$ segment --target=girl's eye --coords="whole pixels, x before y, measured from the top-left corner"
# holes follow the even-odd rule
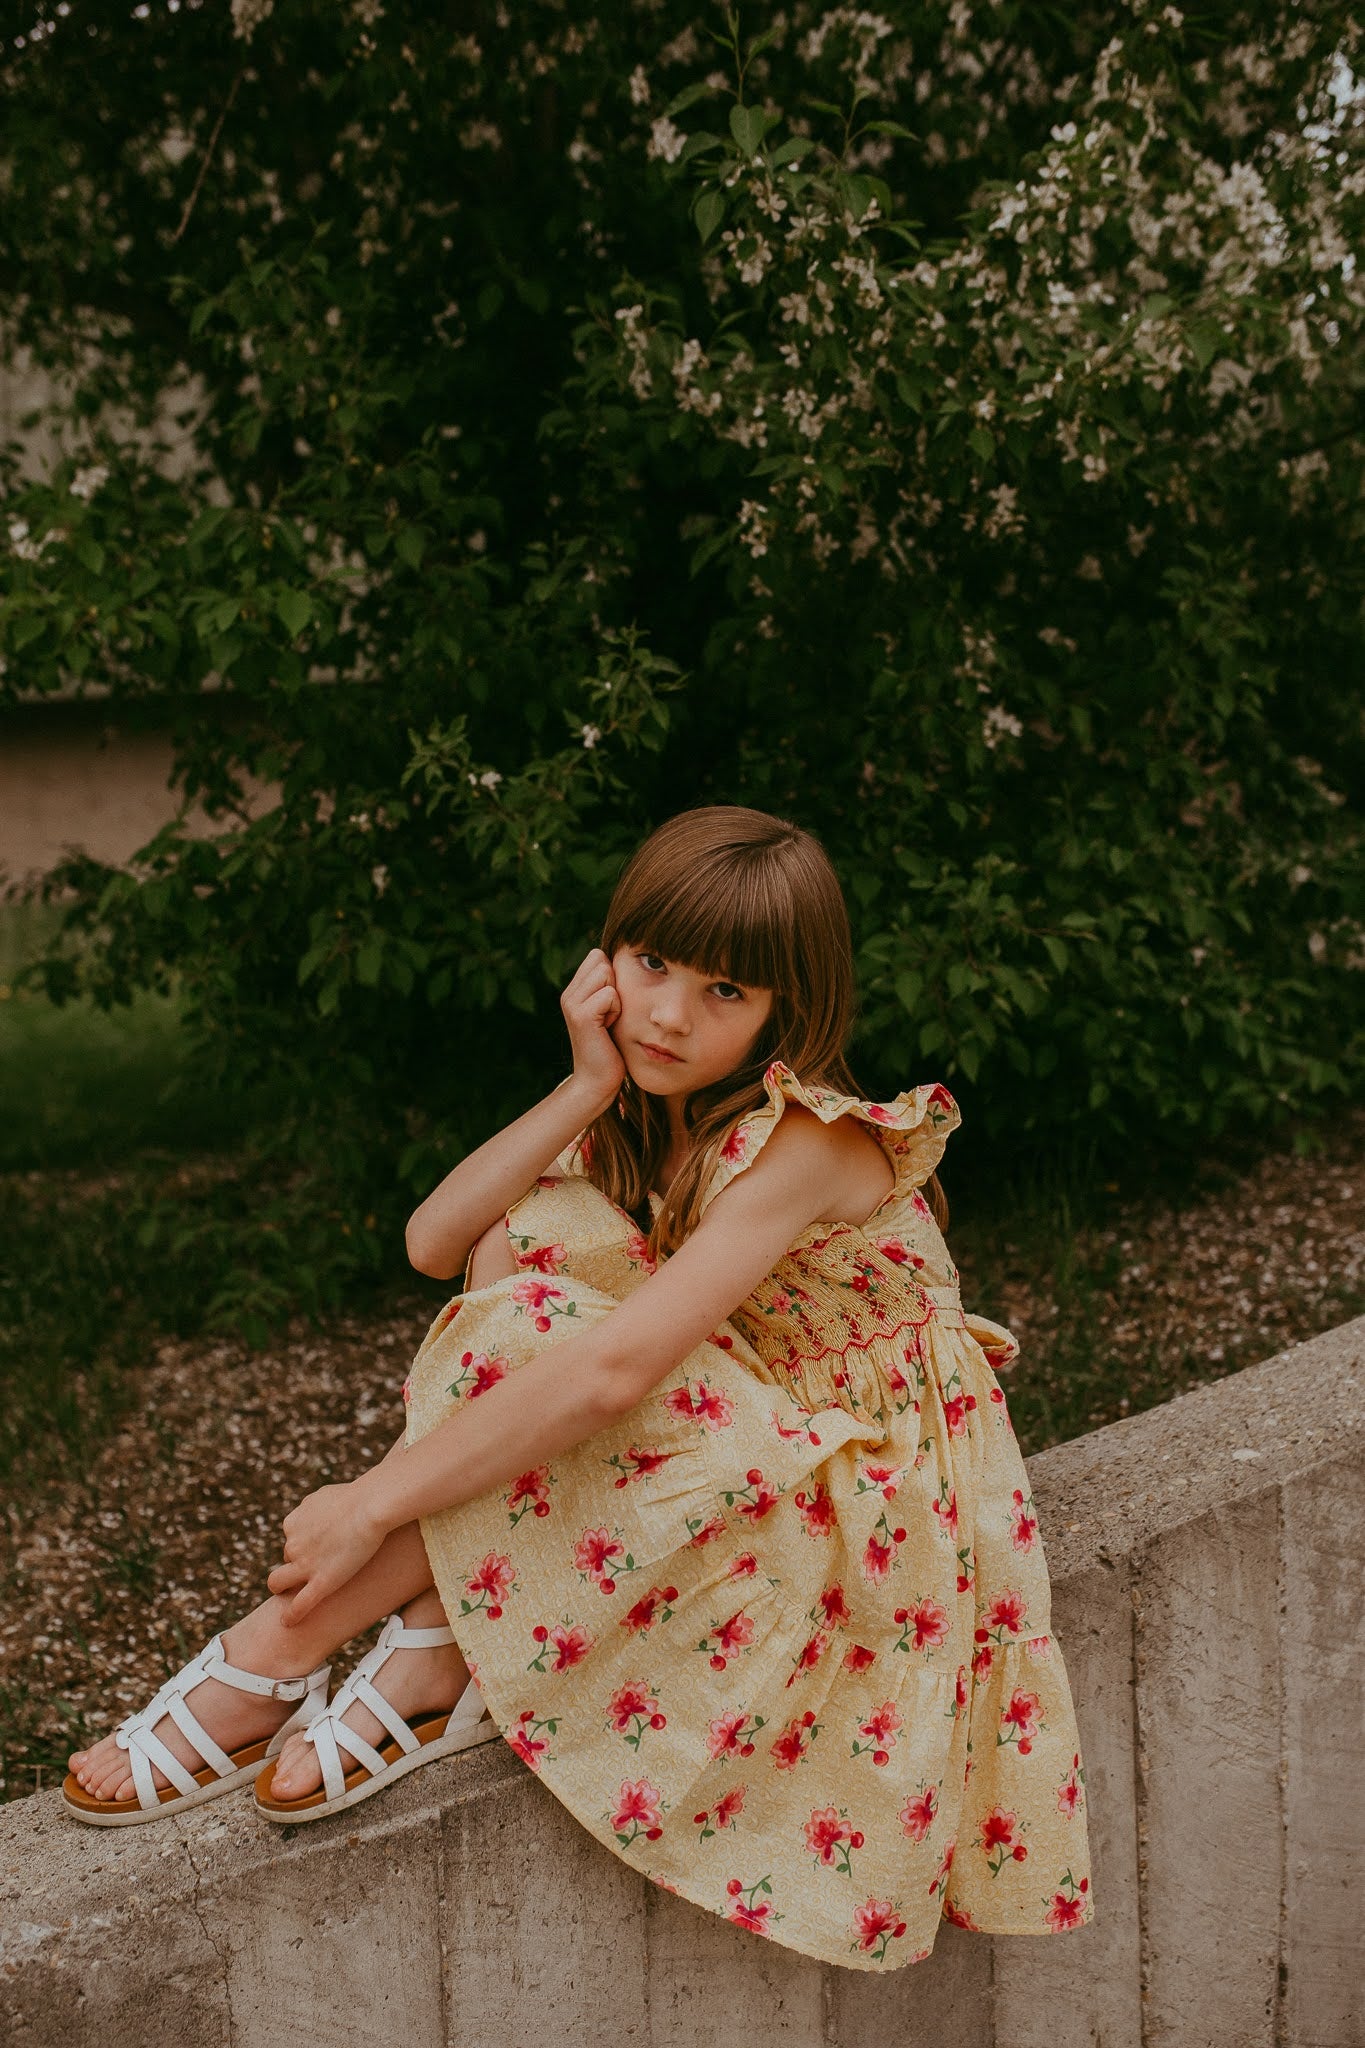
[[[667,965],[661,957],[642,950],[636,956],[649,972],[662,971]],[[733,983],[722,981],[711,985],[717,990],[730,990],[730,994],[722,999],[728,1003],[736,999],[744,1000],[744,991]]]
[[[732,991],[734,997],[743,1000],[743,991],[739,989],[736,985],[726,982],[721,982],[712,985],[719,990],[723,990],[728,989]],[[726,1001],[731,1000],[727,996]]]

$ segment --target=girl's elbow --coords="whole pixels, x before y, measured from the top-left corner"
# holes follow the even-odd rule
[[[405,1235],[405,1246],[409,1262],[414,1270],[428,1277],[443,1280],[451,1278],[459,1269],[457,1265],[452,1265],[447,1257],[443,1257],[434,1243],[410,1222]]]

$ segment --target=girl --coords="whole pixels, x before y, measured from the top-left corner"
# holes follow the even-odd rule
[[[1048,1934],[1092,1919],[1084,1772],[1037,1519],[996,1371],[1017,1354],[1009,1332],[962,1312],[935,1169],[960,1113],[946,1088],[923,1084],[883,1104],[862,1099],[843,1056],[855,1002],[849,922],[835,873],[817,840],[794,824],[747,808],[716,805],[676,815],[641,846],[619,879],[601,937],[562,995],[574,1069],[543,1101],[459,1164],[410,1219],[407,1248],[417,1269],[464,1285],[431,1326],[410,1373],[406,1438],[360,1479],[313,1493],[284,1520],[285,1550],[262,1606],[208,1648],[112,1737],[73,1757],[66,1804],[97,1825],[154,1819],[255,1776],[259,1811],[294,1824],[344,1809],[421,1764],[499,1732],[599,1842],[657,1883],[749,1930],[831,1964],[888,1971],[928,1956],[942,1918],[989,1933]],[[325,1657],[392,1607],[401,1610],[328,1707]]]

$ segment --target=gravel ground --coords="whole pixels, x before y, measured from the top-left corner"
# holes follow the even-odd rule
[[[53,1783],[66,1750],[91,1739],[147,1698],[169,1672],[262,1595],[264,1575],[278,1557],[278,1521],[309,1489],[348,1476],[381,1455],[402,1429],[401,1381],[438,1303],[410,1294],[375,1319],[339,1318],[323,1336],[300,1327],[262,1354],[229,1343],[166,1343],[139,1375],[137,1407],[103,1445],[86,1475],[46,1489],[40,1503],[6,1504],[0,1557],[0,1798]],[[1021,1339],[1022,1357],[1005,1380],[1013,1418],[1026,1453],[1266,1357],[1365,1309],[1365,1108],[1336,1118],[1316,1159],[1297,1158],[1288,1146],[1238,1172],[1214,1169],[1178,1203],[1121,1202],[1053,1254],[1035,1232],[949,1226],[967,1305],[1008,1324]]]

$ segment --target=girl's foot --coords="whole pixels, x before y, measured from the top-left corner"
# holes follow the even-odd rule
[[[406,1721],[451,1710],[468,1682],[468,1669],[454,1644],[428,1648],[395,1648],[377,1676],[376,1688]],[[299,1732],[289,1737],[280,1754],[270,1786],[270,1796],[278,1801],[305,1798],[322,1787],[323,1773],[316,1747]],[[404,1627],[425,1628],[445,1626],[446,1614],[436,1590],[428,1590],[400,1609]],[[341,1722],[377,1749],[390,1741],[390,1732],[362,1702],[347,1708]]]
[[[297,1711],[297,1701],[279,1701],[241,1691],[212,1678],[205,1678],[184,1697],[205,1732],[228,1754],[254,1743],[267,1740]],[[112,1733],[87,1749],[71,1754],[69,1767],[83,1791],[102,1801],[131,1801],[136,1791],[127,1749],[120,1747]],[[153,1733],[191,1774],[200,1770],[206,1761],[168,1714],[154,1725]],[[153,1783],[159,1791],[170,1783],[161,1769],[153,1768]],[[285,1678],[303,1674],[280,1672],[269,1675]]]

